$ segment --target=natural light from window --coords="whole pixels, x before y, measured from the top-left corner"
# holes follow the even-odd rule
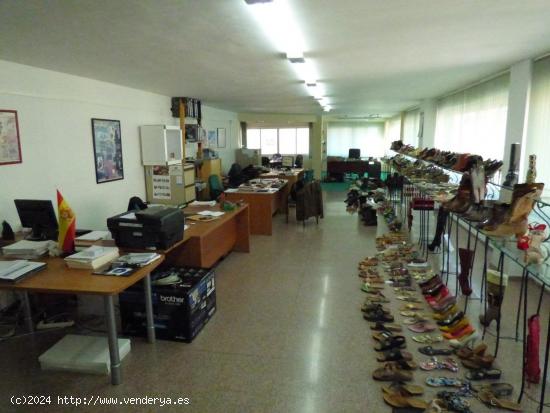
[[[272,155],[278,153],[284,155],[295,155],[300,154],[305,155],[309,155],[309,128],[304,127],[300,128],[253,128],[247,129],[247,149],[260,149],[263,155]]]

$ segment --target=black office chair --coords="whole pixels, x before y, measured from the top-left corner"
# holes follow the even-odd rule
[[[269,168],[270,166],[270,159],[268,157],[262,156],[261,159],[261,163],[263,167]]]
[[[295,168],[302,168],[303,166],[303,155],[297,155],[295,161]]]
[[[127,211],[142,210],[147,209],[147,204],[139,197],[135,196],[130,198],[128,206]]]
[[[229,171],[228,170],[229,186],[232,188],[236,188],[244,182],[245,182],[245,177],[243,173],[243,170],[239,164],[235,163],[231,165],[231,167]]]

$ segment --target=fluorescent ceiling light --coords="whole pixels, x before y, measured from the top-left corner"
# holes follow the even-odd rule
[[[332,109],[332,107],[330,106],[326,106],[323,108],[325,112],[330,112]]]
[[[265,3],[269,3],[273,1],[274,0],[245,0],[246,3],[250,5]]]
[[[258,22],[260,26],[270,39],[279,52],[292,56],[300,55],[303,59],[304,43],[300,31],[289,6],[287,0],[273,0],[269,2],[257,1],[253,3],[246,2],[251,5],[250,9],[254,17]]]

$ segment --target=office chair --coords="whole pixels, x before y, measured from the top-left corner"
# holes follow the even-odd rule
[[[303,166],[303,155],[297,155],[295,161],[295,167],[298,168],[302,168]]]
[[[224,190],[222,186],[218,175],[210,175],[208,179],[209,190],[210,194],[210,200],[217,200],[219,197],[224,191]]]
[[[232,188],[236,188],[244,182],[245,182],[245,178],[243,172],[243,170],[239,164],[235,163],[233,163],[229,171],[228,170],[229,186]]]
[[[261,159],[261,163],[263,167],[269,168],[270,166],[270,159],[268,157],[262,156]]]
[[[139,197],[135,196],[130,198],[128,206],[127,211],[140,210],[148,209],[147,208],[147,204]]]

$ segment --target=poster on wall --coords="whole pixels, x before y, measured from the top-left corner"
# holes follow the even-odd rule
[[[209,130],[208,133],[208,147],[213,148],[217,145],[217,131],[215,130]]]
[[[168,166],[153,166],[152,184],[153,186],[153,199],[162,199],[167,200],[171,199],[171,188],[170,181],[171,183],[170,171]]]
[[[18,122],[17,111],[13,110],[0,110],[0,165],[21,163],[22,159],[20,141]]]
[[[217,128],[217,147],[220,148],[225,148],[226,146],[226,129],[224,128]]]
[[[92,128],[94,152],[94,156],[96,175],[96,183],[102,183],[124,179],[123,168],[123,164],[121,140],[121,132],[120,121],[116,120],[97,119],[92,118]]]

